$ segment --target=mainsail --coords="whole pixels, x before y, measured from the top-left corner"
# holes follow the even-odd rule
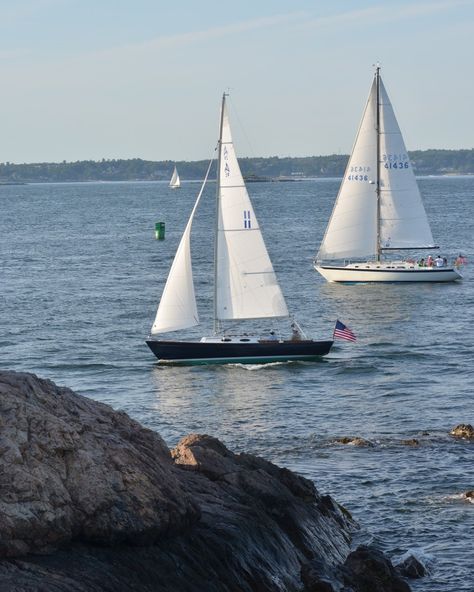
[[[366,257],[378,255],[384,249],[432,248],[434,243],[426,213],[400,130],[390,101],[377,69],[346,171],[317,259],[321,260]],[[380,194],[378,207],[377,186]]]
[[[234,148],[224,94],[222,105],[219,152],[218,189],[218,214],[217,224],[215,310],[216,320],[250,319],[288,316],[288,310],[265,245],[238,163]]]

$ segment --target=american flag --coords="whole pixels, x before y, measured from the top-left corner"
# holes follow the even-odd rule
[[[354,333],[348,327],[338,320],[337,319],[333,334],[333,339],[337,339],[336,338],[348,340],[354,342],[356,341],[356,337]]]

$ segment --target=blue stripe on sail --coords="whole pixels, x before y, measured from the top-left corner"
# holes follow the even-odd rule
[[[249,210],[244,210],[243,214],[244,216],[244,228],[246,229],[250,229],[251,227],[251,214]]]

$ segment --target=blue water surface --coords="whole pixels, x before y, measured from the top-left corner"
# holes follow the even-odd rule
[[[313,479],[321,493],[330,493],[362,523],[361,539],[371,540],[395,559],[410,548],[429,565],[430,575],[411,584],[417,592],[465,592],[474,590],[473,556],[474,506],[462,499],[461,493],[474,488],[474,443],[450,438],[449,429],[460,423],[474,423],[473,402],[474,366],[474,333],[470,331],[474,310],[473,275],[468,264],[463,282],[443,285],[328,285],[311,267],[337,193],[339,180],[321,179],[286,183],[252,183],[249,188],[265,239],[289,306],[307,333],[316,338],[330,338],[336,317],[349,325],[358,336],[357,343],[338,342],[328,357],[319,362],[257,366],[159,367],[145,343],[170,265],[200,185],[186,181],[178,192],[163,183],[119,183],[39,184],[0,187],[0,366],[5,369],[33,372],[122,410],[161,434],[171,447],[190,432],[215,434],[232,450],[253,452]],[[473,262],[474,177],[421,178],[419,182],[435,239],[450,260],[461,251]],[[196,337],[211,332],[213,277],[212,262],[215,188],[211,182],[193,226],[193,263],[202,326],[185,333]],[[337,443],[340,436],[362,437],[374,445],[360,447]],[[154,223],[166,221],[166,240],[154,240]],[[403,442],[415,438],[420,444],[411,446]]]

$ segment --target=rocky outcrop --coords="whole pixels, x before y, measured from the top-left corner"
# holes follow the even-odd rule
[[[451,435],[457,438],[468,439],[474,439],[474,429],[472,425],[468,424],[459,424],[450,431],[450,435]]]
[[[420,443],[419,439],[415,438],[409,438],[411,439],[402,440],[401,443],[402,444],[407,446],[416,447],[420,445]]]
[[[370,441],[360,437],[342,436],[344,437],[339,437],[334,440],[335,443],[355,446],[366,447],[372,447],[375,445]]]
[[[467,501],[471,503],[474,503],[474,490],[469,490],[471,491],[467,491],[463,494],[463,498]]]
[[[397,577],[395,569],[382,553],[366,546],[362,546],[350,554],[345,562],[346,576],[346,582],[356,590],[362,592],[382,592],[390,590],[390,592],[409,592],[410,588],[406,582]]]
[[[14,556],[48,551],[72,540],[111,544],[126,542],[134,544],[152,543],[161,536],[181,531],[199,518],[199,509],[186,493],[173,468],[169,450],[157,434],[143,428],[125,414],[116,412],[109,407],[77,395],[68,389],[56,387],[50,382],[25,374],[0,373],[0,526],[2,534],[0,542],[0,556]]]
[[[425,576],[427,572],[425,565],[413,554],[408,553],[395,567],[397,571],[403,576],[413,579],[417,579]]]
[[[381,554],[367,547],[351,553],[352,518],[331,497],[320,495],[312,482],[253,455],[233,453],[211,436],[193,435],[186,437],[171,452],[157,433],[145,429],[126,415],[31,375],[0,371],[0,591],[104,592],[138,590],[142,592],[222,592],[361,591],[404,592],[410,589]]]

